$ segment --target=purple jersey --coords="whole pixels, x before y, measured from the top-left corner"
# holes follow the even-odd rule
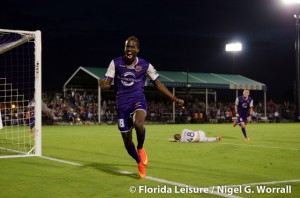
[[[148,62],[140,58],[137,58],[137,64],[131,67],[127,67],[122,56],[112,60],[110,64],[106,74],[105,73],[106,78],[114,78],[114,84],[115,90],[117,94],[116,99],[116,104],[118,115],[118,127],[121,132],[126,132],[130,131],[133,126],[133,114],[138,110],[143,110],[146,112],[147,107],[144,92],[144,88],[147,76],[153,81],[158,78],[158,74],[152,65]]]
[[[242,96],[240,96],[236,98],[235,105],[237,106],[237,110],[240,117],[244,117],[244,118],[248,116],[249,112],[249,109],[253,107],[253,99],[250,97],[248,96],[246,99]]]
[[[116,101],[117,105],[122,105],[134,102],[136,101],[145,100],[144,89],[145,84],[147,75],[153,81],[157,79],[159,75],[151,64],[145,60],[137,57],[137,64],[129,68],[127,67],[123,57],[119,57],[112,60],[107,71],[108,72],[104,75],[108,78],[114,78],[114,83],[116,94],[117,92]]]

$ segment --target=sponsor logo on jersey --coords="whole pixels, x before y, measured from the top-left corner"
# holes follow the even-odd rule
[[[135,76],[132,72],[125,72],[121,77],[121,81],[123,85],[129,87],[127,86],[132,86],[134,84]]]
[[[127,87],[131,86],[135,83],[137,83],[141,81],[141,79],[136,79],[136,77],[134,73],[130,72],[124,72],[126,73],[122,74],[122,76],[117,76],[117,78],[119,78],[122,84]]]
[[[248,103],[242,103],[242,107],[245,108],[249,107],[248,106]]]

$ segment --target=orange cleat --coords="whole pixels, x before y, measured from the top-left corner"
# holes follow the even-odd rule
[[[141,163],[145,166],[149,165],[148,164],[148,158],[144,148],[140,148],[142,149],[137,149],[137,151],[139,155]]]
[[[139,162],[138,165],[139,177],[141,178],[145,178],[146,176],[146,170],[142,162]]]
[[[221,138],[223,137],[219,136],[218,135],[217,140],[221,140]]]

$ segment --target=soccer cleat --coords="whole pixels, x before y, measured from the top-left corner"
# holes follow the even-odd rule
[[[233,126],[234,128],[237,124],[237,120],[234,120],[233,122]]]
[[[31,128],[28,132],[31,134],[33,134],[34,133],[32,129]]]
[[[146,176],[146,170],[142,162],[139,162],[138,165],[139,177],[141,178],[145,178]]]
[[[221,140],[221,138],[223,137],[219,136],[218,135],[217,140]]]
[[[141,163],[145,166],[149,165],[148,164],[148,158],[144,148],[140,148],[142,149],[137,149],[140,159]]]
[[[250,141],[250,138],[246,137],[248,138],[244,138],[244,141]]]

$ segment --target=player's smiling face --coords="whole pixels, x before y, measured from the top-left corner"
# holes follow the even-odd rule
[[[137,42],[133,40],[127,40],[125,44],[125,50],[124,48],[125,56],[124,55],[125,59],[127,65],[131,65],[133,63],[137,56],[137,54],[139,51],[139,49],[137,45]]]

